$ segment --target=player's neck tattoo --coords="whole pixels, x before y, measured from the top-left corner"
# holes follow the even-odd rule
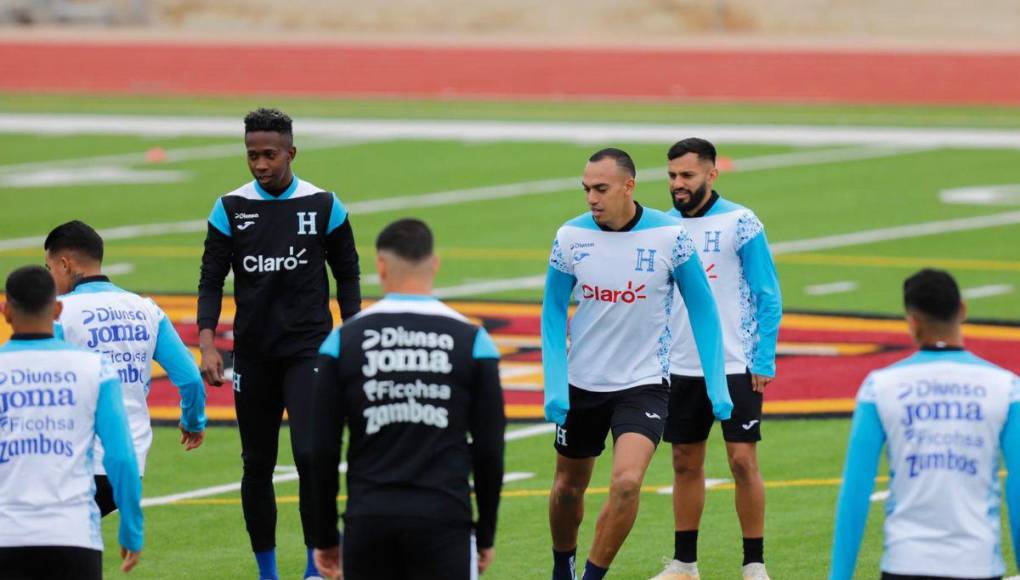
[[[70,276],[72,283],[72,289],[78,285],[86,276],[80,272],[70,272]]]

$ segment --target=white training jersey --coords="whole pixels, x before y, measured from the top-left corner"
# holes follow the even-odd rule
[[[115,371],[97,354],[78,349],[54,339],[24,341],[13,340],[0,349],[0,547],[31,546],[71,546],[102,550],[99,510],[93,500],[94,488],[92,455],[97,407],[101,382],[117,380]]]
[[[886,503],[885,540],[881,569],[892,574],[979,578],[1000,576],[1006,572],[1001,547],[1000,438],[1012,403],[1020,402],[1020,382],[1015,375],[962,350],[924,350],[901,362],[870,374],[857,397],[860,405],[874,404],[887,441],[890,472],[889,498]]]
[[[782,308],[778,281],[762,223],[751,210],[719,197],[713,191],[711,201],[702,215],[688,218],[673,210],[669,213],[679,218],[692,237],[716,300],[723,330],[726,374],[744,374],[748,369],[757,374],[775,377],[775,351]],[[677,293],[671,319],[674,339],[670,360],[672,374],[684,376],[703,376],[688,313],[683,301]]]
[[[568,276],[578,307],[569,324],[570,346],[566,364],[569,384],[581,389],[599,392],[612,392],[647,384],[661,384],[669,371],[668,353],[672,340],[667,322],[674,298],[674,273],[696,253],[689,235],[679,221],[653,209],[642,208],[642,215],[630,231],[605,231],[599,228],[589,212],[568,222],[557,231],[550,259],[551,267]],[[544,357],[555,356],[551,350]]]
[[[153,360],[159,361],[182,392],[182,423],[189,432],[203,431],[205,424],[204,406],[205,402],[204,387],[194,359],[181,342],[165,313],[151,300],[123,290],[104,279],[78,284],[73,291],[60,297],[63,308],[59,321],[58,334],[69,343],[102,354],[112,365],[121,381],[125,407],[140,473],[144,475],[145,464],[152,440],[151,421],[147,402],[151,381]],[[96,473],[105,474],[102,464],[103,450],[97,441],[95,455]]]

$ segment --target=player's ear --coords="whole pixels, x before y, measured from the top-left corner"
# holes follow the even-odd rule
[[[58,320],[62,312],[63,306],[61,301],[57,300],[54,307],[53,314],[53,320]]]
[[[439,255],[433,254],[431,258],[431,271],[434,279],[437,274],[439,270],[440,264],[440,260]]]
[[[967,305],[965,301],[961,301],[959,310],[957,318],[958,322],[961,324],[967,320]]]
[[[920,322],[916,314],[908,309],[905,316],[910,336],[916,341],[919,335],[919,330]]]
[[[12,324],[12,320],[10,311],[11,309],[9,303],[5,301],[6,302],[0,302],[0,313],[1,311],[5,320],[9,325]]]
[[[387,273],[386,263],[380,253],[377,252],[375,260],[376,262],[376,268],[377,274],[381,281],[386,279],[388,272]]]
[[[296,146],[292,145],[291,145],[289,149],[290,160],[292,161],[296,158],[297,154],[297,150]]]

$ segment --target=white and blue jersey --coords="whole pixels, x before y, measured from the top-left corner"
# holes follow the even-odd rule
[[[58,298],[63,305],[57,332],[67,342],[102,354],[112,364],[120,379],[140,473],[144,474],[147,454],[152,443],[152,428],[146,400],[150,389],[153,360],[160,364],[181,393],[181,425],[189,432],[201,432],[206,426],[204,384],[193,356],[183,343],[166,314],[151,300],[123,290],[113,284],[103,275],[84,279],[69,293]],[[102,474],[102,447],[96,446],[96,472]]]
[[[674,209],[668,213],[679,218],[691,236],[703,265],[718,306],[723,333],[727,374],[744,374],[748,369],[755,374],[774,377],[776,346],[782,310],[781,295],[775,267],[762,223],[752,211],[740,205],[721,198],[713,190],[711,199],[697,216],[687,217]],[[677,298],[671,318],[674,340],[670,357],[671,373],[683,376],[703,376],[703,371],[695,347],[694,335],[684,301]]]
[[[0,547],[64,546],[103,550],[99,510],[94,501],[93,447],[97,434],[108,450],[104,460],[121,514],[120,543],[134,552],[142,549],[141,483],[129,433],[119,381],[113,367],[97,354],[73,346],[48,335],[16,335],[0,348]]]
[[[667,320],[673,307],[675,286],[688,304],[700,360],[707,371],[708,392],[717,416],[728,419],[732,406],[725,380],[722,336],[716,304],[692,240],[680,221],[659,211],[639,206],[635,220],[621,231],[602,230],[589,212],[567,222],[558,230],[552,248],[545,289],[541,324],[546,418],[562,425],[569,409],[568,385],[593,392],[612,392],[649,384],[660,384],[669,376],[669,351],[673,341]],[[570,352],[567,348],[567,311],[572,294],[579,304],[569,326]]]
[[[1000,454],[1009,473],[1005,488],[1015,552],[1020,556],[1020,378],[961,349],[924,349],[911,357],[869,375],[859,392],[837,514],[830,580],[848,580],[852,578],[868,512],[870,496],[883,443],[887,443],[887,455],[890,472],[889,496],[885,505],[884,544],[881,570],[894,575],[978,578],[1003,576],[1006,569],[1001,549],[1001,523]]]

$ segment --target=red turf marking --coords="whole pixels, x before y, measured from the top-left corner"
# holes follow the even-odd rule
[[[247,95],[264,94],[342,96],[391,95],[395,96],[475,98],[713,100],[802,102],[968,104],[1020,105],[1020,54],[979,54],[783,51],[539,49],[361,46],[319,46],[118,44],[0,42],[0,90],[111,93]]]

